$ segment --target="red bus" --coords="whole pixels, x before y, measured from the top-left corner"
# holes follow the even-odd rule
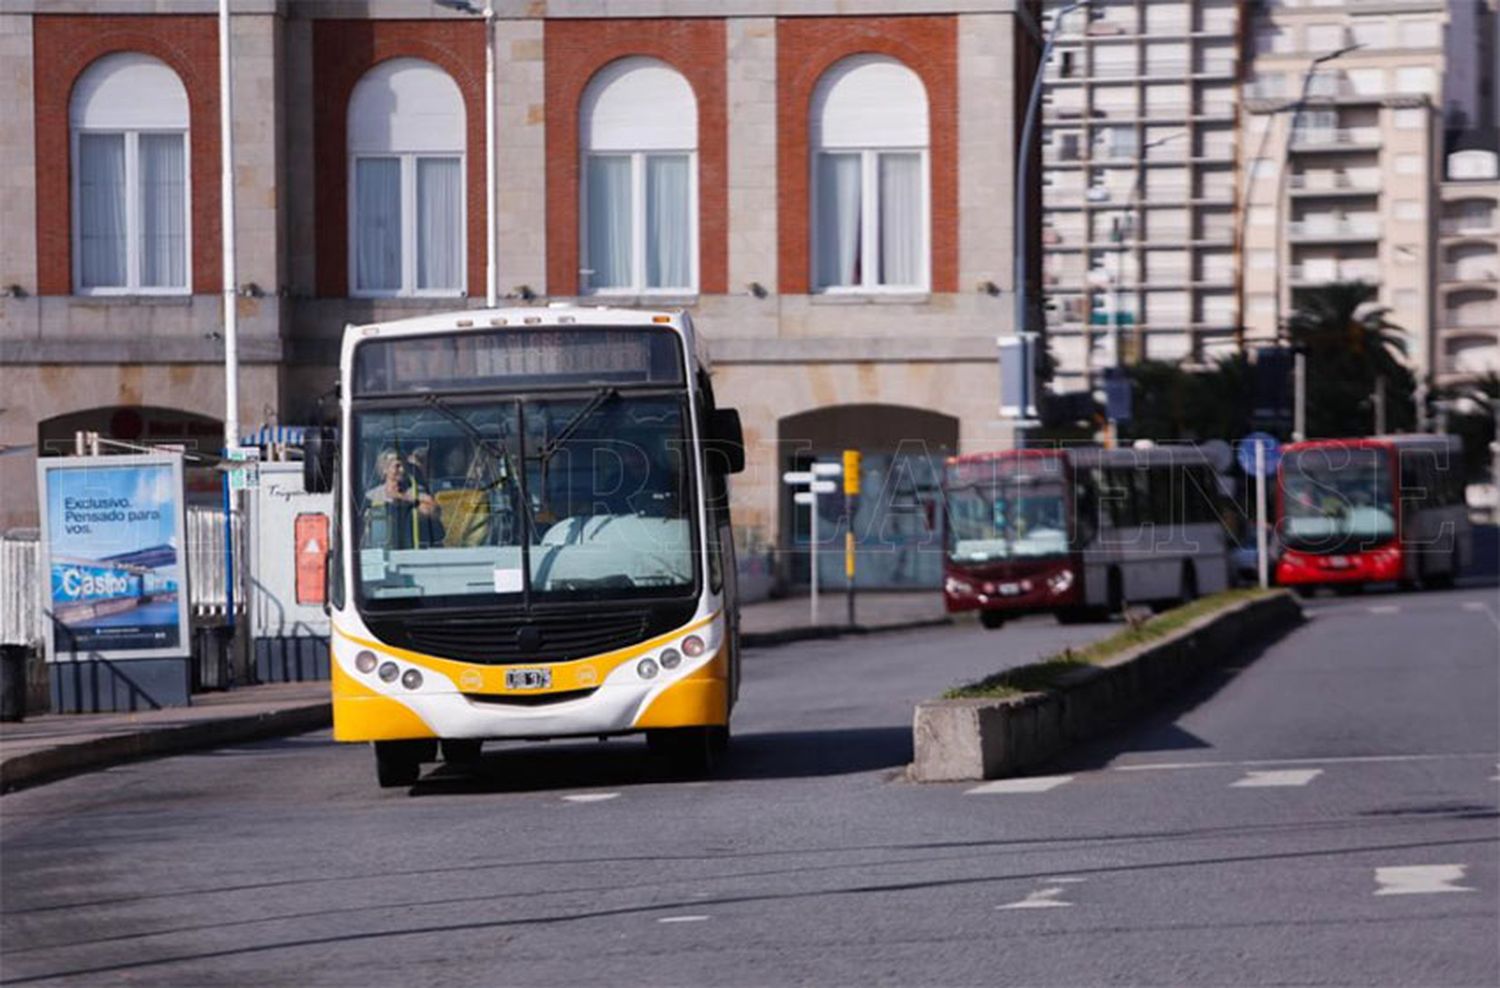
[[[1275,570],[1276,583],[1302,588],[1393,582],[1403,586],[1448,587],[1472,558],[1472,534],[1465,504],[1461,444],[1456,436],[1395,435],[1373,438],[1316,440],[1286,446],[1278,470],[1276,533],[1280,551]]]
[[[1007,451],[949,458],[944,480],[946,535],[944,595],[948,612],[977,611],[985,627],[998,628],[1008,617],[1033,612],[1054,612],[1062,622],[1103,619],[1137,602],[1161,606],[1224,589],[1229,581],[1225,532],[1218,513],[1218,484],[1208,458],[1194,447],[1173,446],[1110,450],[1094,448]]]

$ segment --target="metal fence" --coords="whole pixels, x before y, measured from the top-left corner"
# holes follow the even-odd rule
[[[39,545],[38,541],[0,537],[0,644],[15,645],[35,645],[41,641],[43,625],[40,606]]]

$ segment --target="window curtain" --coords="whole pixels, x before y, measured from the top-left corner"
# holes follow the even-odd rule
[[[689,158],[685,155],[653,155],[646,158],[646,195],[647,237],[646,242],[647,288],[691,288],[691,231]]]
[[[126,235],[125,134],[79,134],[79,187],[80,283],[83,288],[125,287],[127,283]]]
[[[458,290],[463,285],[462,202],[462,184],[460,160],[456,158],[425,158],[417,160],[417,289]]]
[[[921,159],[917,153],[887,153],[879,156],[880,285],[916,286],[921,283],[922,210]]]
[[[401,232],[401,161],[393,157],[368,157],[355,160],[355,230],[356,288],[362,291],[398,291],[402,285]]]
[[[861,240],[861,154],[825,154],[818,155],[817,163],[816,268],[818,285],[826,287],[858,285],[862,280],[860,264]]]
[[[179,134],[141,134],[139,138],[139,166],[141,190],[141,283],[143,287],[162,288],[181,288],[186,286],[185,137]]]
[[[587,161],[587,266],[593,271],[588,276],[588,286],[593,289],[628,288],[632,282],[631,243],[632,235],[631,158],[624,156],[590,156]]]

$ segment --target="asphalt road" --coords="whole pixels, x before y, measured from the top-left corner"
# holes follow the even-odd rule
[[[0,979],[7,983],[394,985],[717,984],[1213,984],[1492,985],[1499,982],[1500,836],[1500,602],[1492,585],[1448,592],[1316,599],[1304,626],[1138,727],[1075,755],[1027,784],[914,786],[897,777],[908,756],[911,703],[950,684],[1108,630],[1027,620],[995,633],[965,627],[824,642],[750,653],[732,762],[713,780],[686,784],[651,775],[635,742],[491,750],[477,778],[432,773],[410,791],[378,791],[369,752],[314,736],[128,766],[6,796],[0,806]]]

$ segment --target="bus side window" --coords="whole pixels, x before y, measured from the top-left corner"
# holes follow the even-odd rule
[[[705,471],[707,480],[705,492],[707,496],[706,513],[708,568],[710,588],[715,592],[722,590],[724,577],[724,548],[722,540],[728,532],[727,509],[728,499],[726,478],[720,470],[710,469]]]
[[[1075,539],[1075,548],[1083,548],[1092,543],[1097,533],[1099,508],[1092,475],[1076,478],[1074,487]]]
[[[325,600],[329,609],[342,610],[345,606],[342,549],[342,518],[345,508],[342,498],[342,465],[339,457],[335,455],[332,481],[332,517],[329,532],[325,570]]]

